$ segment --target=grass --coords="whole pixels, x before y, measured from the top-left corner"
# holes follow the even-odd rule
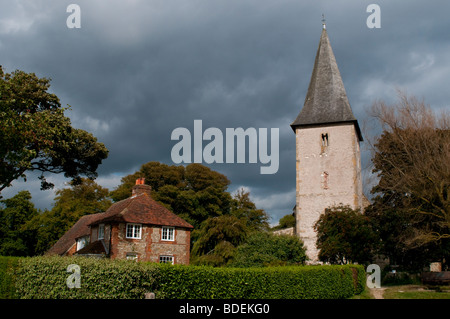
[[[419,285],[401,285],[399,286],[391,286],[386,288],[383,295],[384,299],[450,299],[450,287],[446,286],[436,287],[430,287]],[[436,291],[440,289],[440,292]]]
[[[450,299],[450,286],[442,286],[434,287],[419,285],[407,284],[409,285],[401,285],[383,286],[385,289],[383,293],[383,298],[386,299]],[[366,288],[361,294],[352,296],[350,299],[375,299],[370,289],[366,287]]]
[[[364,291],[360,294],[352,296],[350,299],[374,299],[374,298],[371,293],[369,288],[366,287]]]

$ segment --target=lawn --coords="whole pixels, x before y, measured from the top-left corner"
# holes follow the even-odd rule
[[[403,285],[399,286],[388,286],[385,291],[383,295],[384,299],[450,299],[450,286],[441,286],[440,289],[442,291],[438,292],[435,288],[430,288],[426,286],[418,285]]]

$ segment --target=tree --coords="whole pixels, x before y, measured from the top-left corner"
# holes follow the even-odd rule
[[[250,200],[250,193],[241,188],[236,193],[233,198],[231,205],[231,214],[237,217],[246,221],[246,224],[250,231],[257,231],[268,230],[269,226],[268,222],[269,218],[266,212],[262,209],[257,209],[255,204]]]
[[[29,226],[31,220],[38,215],[38,210],[36,209],[31,201],[31,194],[27,191],[21,191],[11,198],[0,201],[0,255],[11,256],[32,256],[35,252],[34,248],[35,246],[36,234]]]
[[[313,227],[317,233],[317,247],[320,251],[318,256],[321,261],[336,264],[343,264],[355,262],[362,264],[369,263],[372,259],[373,253],[377,247],[374,246],[378,238],[373,229],[368,217],[360,213],[360,210],[354,210],[348,206],[337,206],[325,209],[325,213],[321,215]]]
[[[259,267],[277,265],[291,265],[304,264],[306,257],[305,249],[302,242],[298,237],[291,235],[277,235],[267,232],[254,232],[246,241],[246,242],[238,247],[235,254],[234,259],[230,266],[237,267]]]
[[[278,225],[273,227],[272,230],[277,230],[284,229],[292,227],[295,227],[296,223],[296,219],[294,214],[288,214],[279,219],[279,223]]]
[[[37,231],[36,252],[43,253],[49,249],[52,245],[84,215],[104,212],[110,207],[112,203],[108,196],[109,192],[108,189],[102,187],[90,179],[82,178],[80,184],[70,183],[70,187],[58,190],[56,192],[55,202],[53,207],[50,211],[46,211],[33,219],[32,223]]]
[[[410,248],[424,247],[430,244],[447,245],[450,235],[450,116],[448,112],[436,113],[423,101],[399,92],[399,100],[396,104],[388,105],[382,102],[375,102],[372,107],[372,115],[382,127],[383,133],[372,142],[372,152],[373,171],[379,177],[379,181],[372,191],[376,196],[373,209],[380,211],[394,210],[408,216],[408,222],[411,226],[407,235],[403,234],[402,242]]]
[[[248,233],[248,228],[244,219],[240,219],[232,215],[224,215],[215,217],[209,218],[202,223],[200,229],[194,231],[192,235],[195,239],[191,253],[194,264],[202,264],[216,266],[222,266],[227,264],[233,257],[236,247],[244,241]]]
[[[47,92],[50,86],[50,80],[46,78],[39,78],[33,73],[27,73],[18,70],[11,73],[5,73],[0,66],[0,191],[10,186],[13,181],[21,177],[26,179],[26,171],[40,171],[41,189],[47,189],[53,187],[52,183],[47,182],[44,173],[64,173],[65,177],[72,178],[74,182],[79,182],[81,174],[91,178],[96,178],[98,165],[108,156],[108,150],[92,134],[80,129],[73,128],[68,117],[64,116],[65,109],[61,107],[58,97],[54,94]]]

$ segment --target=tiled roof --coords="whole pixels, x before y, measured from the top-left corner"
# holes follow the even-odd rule
[[[55,254],[62,255],[68,251],[72,246],[76,244],[76,239],[81,237],[90,235],[90,230],[88,224],[92,223],[97,219],[102,217],[104,213],[99,213],[93,214],[83,216],[62,236],[45,254]]]
[[[94,254],[98,255],[99,254],[106,254],[106,251],[105,246],[103,240],[97,240],[87,245],[78,251],[77,250],[76,254],[81,255]]]
[[[90,223],[90,225],[94,225],[102,223],[118,222],[135,223],[154,225],[169,226],[187,228],[191,229],[193,226],[157,202],[146,192],[143,192],[114,204],[101,216],[103,217]]]

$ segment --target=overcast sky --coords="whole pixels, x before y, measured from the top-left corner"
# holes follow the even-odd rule
[[[276,174],[262,175],[260,171],[261,164],[212,164],[207,166],[224,174],[231,180],[230,192],[243,186],[251,192],[251,198],[272,217],[271,223],[275,224],[279,218],[291,212],[295,202],[295,135],[289,126],[302,108],[309,82],[322,28],[322,13],[325,14],[328,33],[354,114],[363,128],[368,118],[366,110],[374,100],[395,101],[397,87],[424,99],[435,109],[448,108],[450,99],[450,4],[448,0],[371,0],[330,0],[326,1],[286,0],[88,0],[46,0],[12,1],[0,0],[0,63],[8,73],[18,69],[52,79],[51,91],[61,99],[62,106],[71,105],[72,109],[67,112],[74,126],[92,132],[111,152],[99,169],[98,183],[112,190],[119,184],[122,177],[136,171],[145,162],[158,161],[172,165],[171,151],[176,142],[171,140],[172,130],[184,126],[193,133],[194,120],[202,120],[203,128],[216,127],[225,132],[225,128],[279,128],[279,169]],[[18,181],[1,193],[6,199],[24,188],[31,192],[36,206],[42,209],[51,208],[55,191],[40,191],[37,176],[30,174],[27,182]],[[368,28],[366,21],[370,14],[365,9],[374,2],[381,8],[381,28]],[[70,14],[65,11],[72,2],[81,8],[81,28],[68,28],[66,22]],[[370,162],[368,151],[362,153],[362,164],[367,178]],[[59,188],[64,187],[65,179],[61,176],[47,176]]]

